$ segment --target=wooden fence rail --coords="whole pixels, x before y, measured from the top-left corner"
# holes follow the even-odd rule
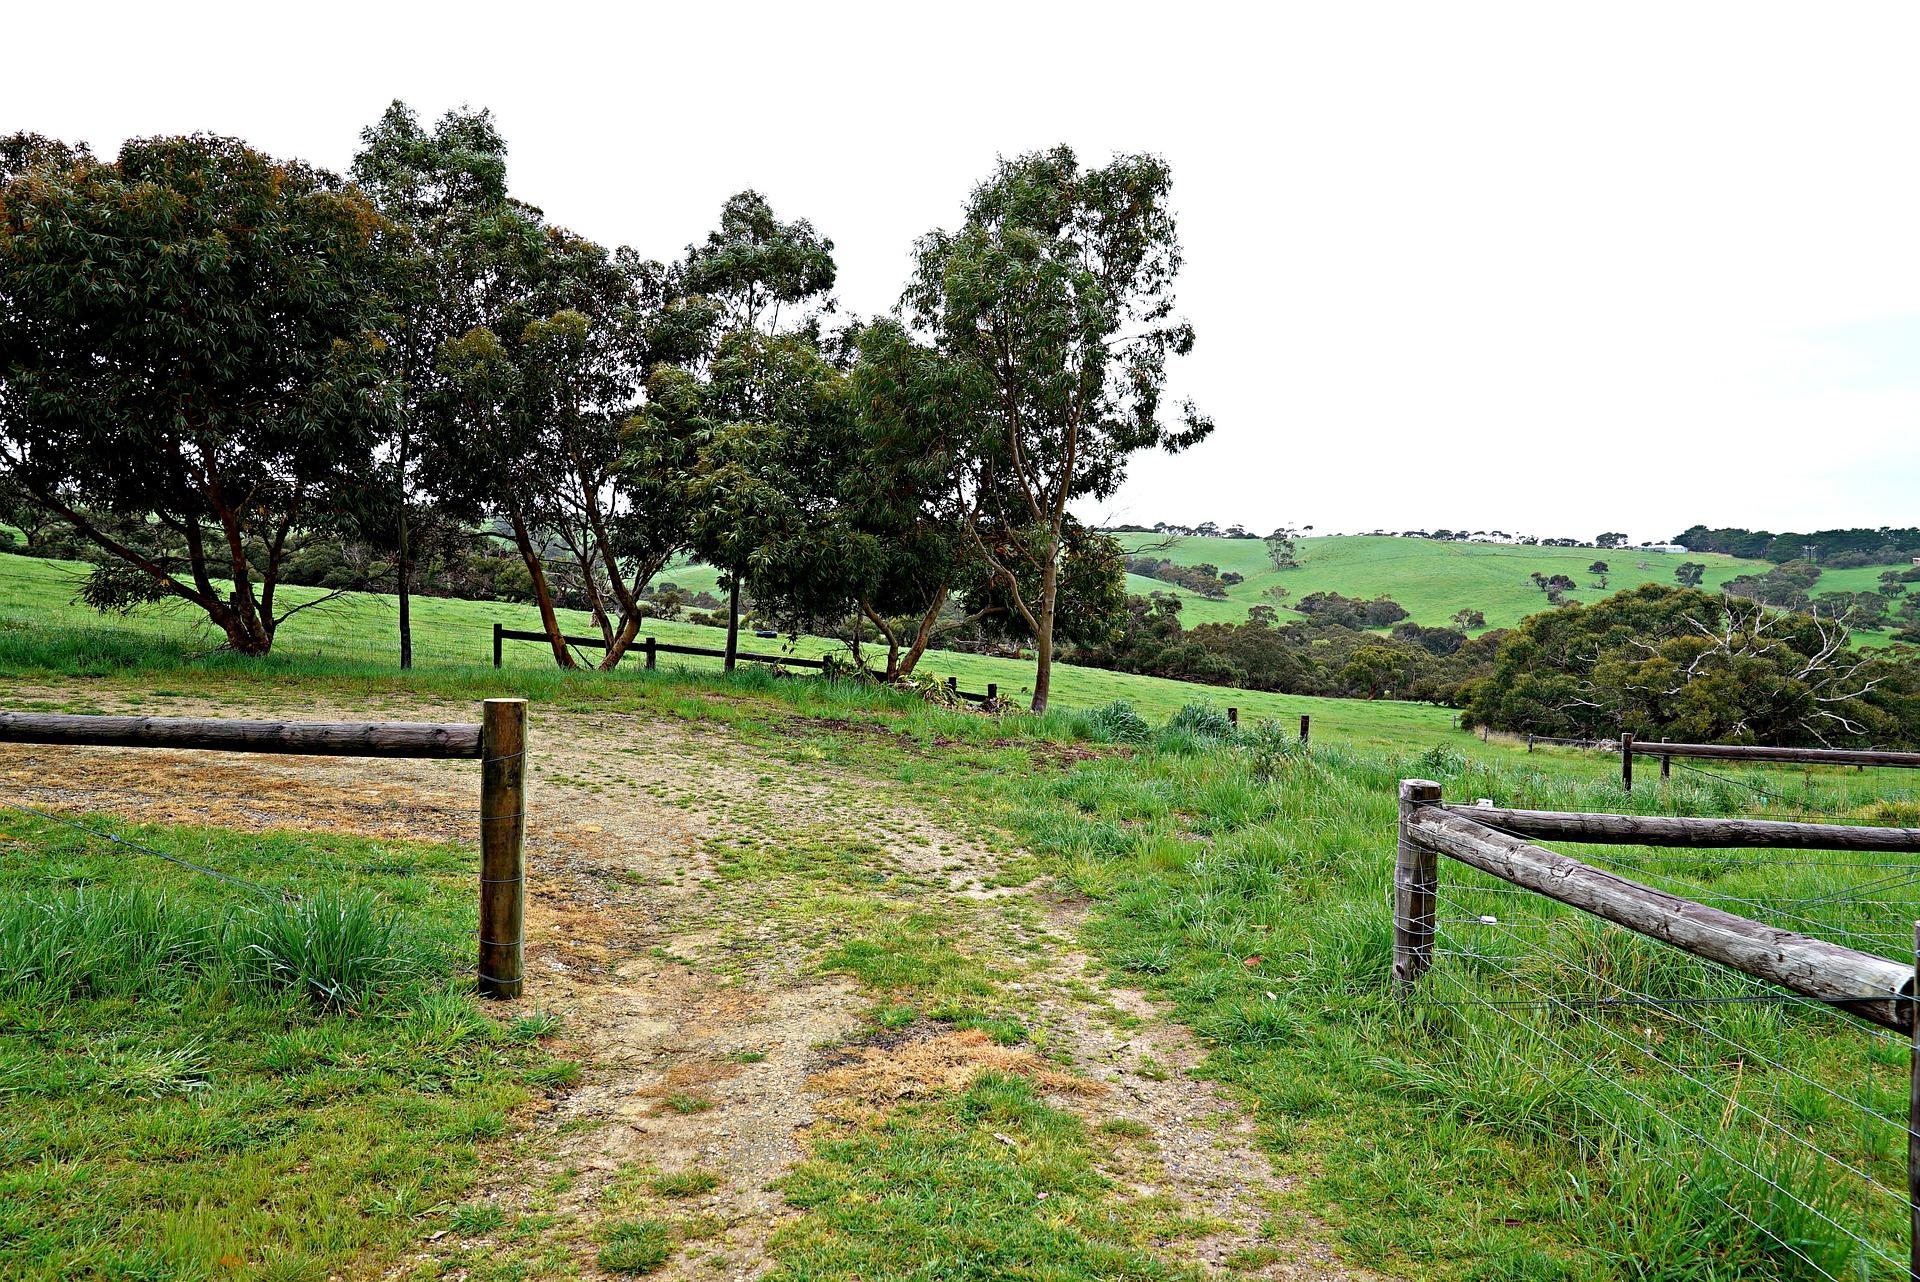
[[[1711,849],[1754,848],[1920,853],[1920,828],[1899,828],[1721,818],[1700,818],[1557,812],[1447,805],[1446,811],[1516,836],[1602,844],[1619,844]]]
[[[1914,966],[1753,921],[1646,886],[1536,845],[1494,826],[1502,815],[1518,827],[1581,827],[1584,832],[1614,831],[1625,841],[1623,821],[1632,821],[1636,844],[1692,846],[1707,828],[1651,823],[1648,818],[1495,810],[1443,805],[1438,784],[1423,780],[1402,781],[1396,876],[1395,980],[1405,990],[1429,967],[1433,948],[1439,855],[1790,991],[1847,1009],[1867,1020],[1901,1032],[1913,1032]],[[1876,835],[1843,849],[1916,849],[1912,829],[1861,829]],[[1767,824],[1771,829],[1820,829],[1797,837],[1796,848],[1828,848],[1835,825]],[[1762,825],[1750,820],[1745,834],[1756,844]],[[1722,827],[1735,821],[1697,821]],[[1894,844],[1866,845],[1871,839]]]
[[[1920,752],[1779,747],[1762,745],[1718,745],[1639,740],[1631,733],[1623,733],[1619,740],[1622,786],[1625,791],[1632,792],[1635,755],[1659,756],[1661,763],[1661,778],[1670,778],[1672,758],[1683,757],[1724,761],[1781,764],[1803,764],[1852,765],[1861,770],[1869,766],[1920,769]]]
[[[48,714],[0,711],[0,742],[98,747],[161,748],[280,754],[479,760],[481,769],[478,989],[487,996],[519,998],[524,988],[524,860],[527,703],[521,699],[487,699],[479,723],[317,722]]]

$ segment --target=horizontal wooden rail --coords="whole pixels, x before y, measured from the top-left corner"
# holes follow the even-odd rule
[[[1682,757],[1735,761],[1878,766],[1920,768],[1920,752],[1777,747],[1756,745],[1729,745],[1674,743],[1641,740],[1623,736],[1623,747],[1636,755]]]
[[[1898,828],[1720,818],[1675,817],[1541,811],[1450,805],[1443,808],[1464,818],[1521,837],[1575,841],[1593,844],[1618,844],[1691,848],[1762,848],[1920,853],[1920,828]]]
[[[465,723],[449,724],[398,722],[318,722],[50,714],[0,711],[0,742],[184,749],[263,753],[398,758],[474,759],[482,756],[482,725]]]
[[[1461,862],[1497,878],[1793,992],[1843,1008],[1871,1022],[1904,1033],[1912,1030],[1913,966],[1771,926],[1690,901],[1594,867],[1494,829],[1423,797],[1437,796],[1438,786],[1421,780],[1403,786],[1403,841]],[[1430,949],[1431,915],[1425,924]],[[1423,965],[1407,968],[1416,976]]]

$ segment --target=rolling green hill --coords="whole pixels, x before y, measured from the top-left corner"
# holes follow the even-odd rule
[[[1211,600],[1154,579],[1128,575],[1128,592],[1170,591],[1181,598],[1183,623],[1242,622],[1250,605],[1279,604],[1283,621],[1297,617],[1285,607],[1316,590],[1360,597],[1389,596],[1408,609],[1414,622],[1441,627],[1462,607],[1484,612],[1488,627],[1510,627],[1549,604],[1529,578],[1533,572],[1568,575],[1581,586],[1568,599],[1593,601],[1609,593],[1649,582],[1674,583],[1674,570],[1685,560],[1707,565],[1706,587],[1713,588],[1738,575],[1771,568],[1765,563],[1712,554],[1678,554],[1478,544],[1378,536],[1336,536],[1301,539],[1298,546],[1299,569],[1275,571],[1263,541],[1216,538],[1179,538],[1162,548],[1156,535],[1122,534],[1122,546],[1187,565],[1206,563],[1247,576],[1224,600]],[[1865,576],[1860,588],[1872,587],[1876,570],[1833,573],[1833,588],[1853,587],[1853,577]],[[1604,559],[1611,569],[1606,590],[1592,589],[1588,565]],[[1288,598],[1276,604],[1264,594],[1276,585],[1288,589]]]

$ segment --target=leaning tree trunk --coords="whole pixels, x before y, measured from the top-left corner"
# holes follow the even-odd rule
[[[551,592],[540,557],[534,547],[519,509],[516,505],[509,512],[516,543],[528,568],[543,626],[552,647],[557,665],[566,670],[578,667],[567,647],[558,620]]]

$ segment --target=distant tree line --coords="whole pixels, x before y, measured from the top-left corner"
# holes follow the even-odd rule
[[[1920,556],[1920,527],[1854,527],[1819,530],[1806,533],[1776,533],[1733,527],[1715,528],[1695,524],[1672,539],[1692,551],[1715,553],[1782,564],[1798,560],[1811,560],[1832,569],[1891,564]]]
[[[1332,593],[1312,593],[1294,607],[1308,616],[1304,621],[1281,623],[1273,606],[1253,605],[1244,624],[1208,623],[1185,629],[1180,618],[1182,601],[1170,593],[1128,597],[1126,614],[1104,639],[1087,642],[1074,650],[1075,663],[1215,685],[1307,695],[1415,699],[1451,705],[1469,681],[1488,672],[1503,634],[1495,631],[1470,639],[1466,629],[1486,622],[1477,611],[1460,611],[1450,628],[1432,628],[1406,621],[1407,611],[1389,598],[1359,599]],[[1395,625],[1387,636],[1369,629]]]

